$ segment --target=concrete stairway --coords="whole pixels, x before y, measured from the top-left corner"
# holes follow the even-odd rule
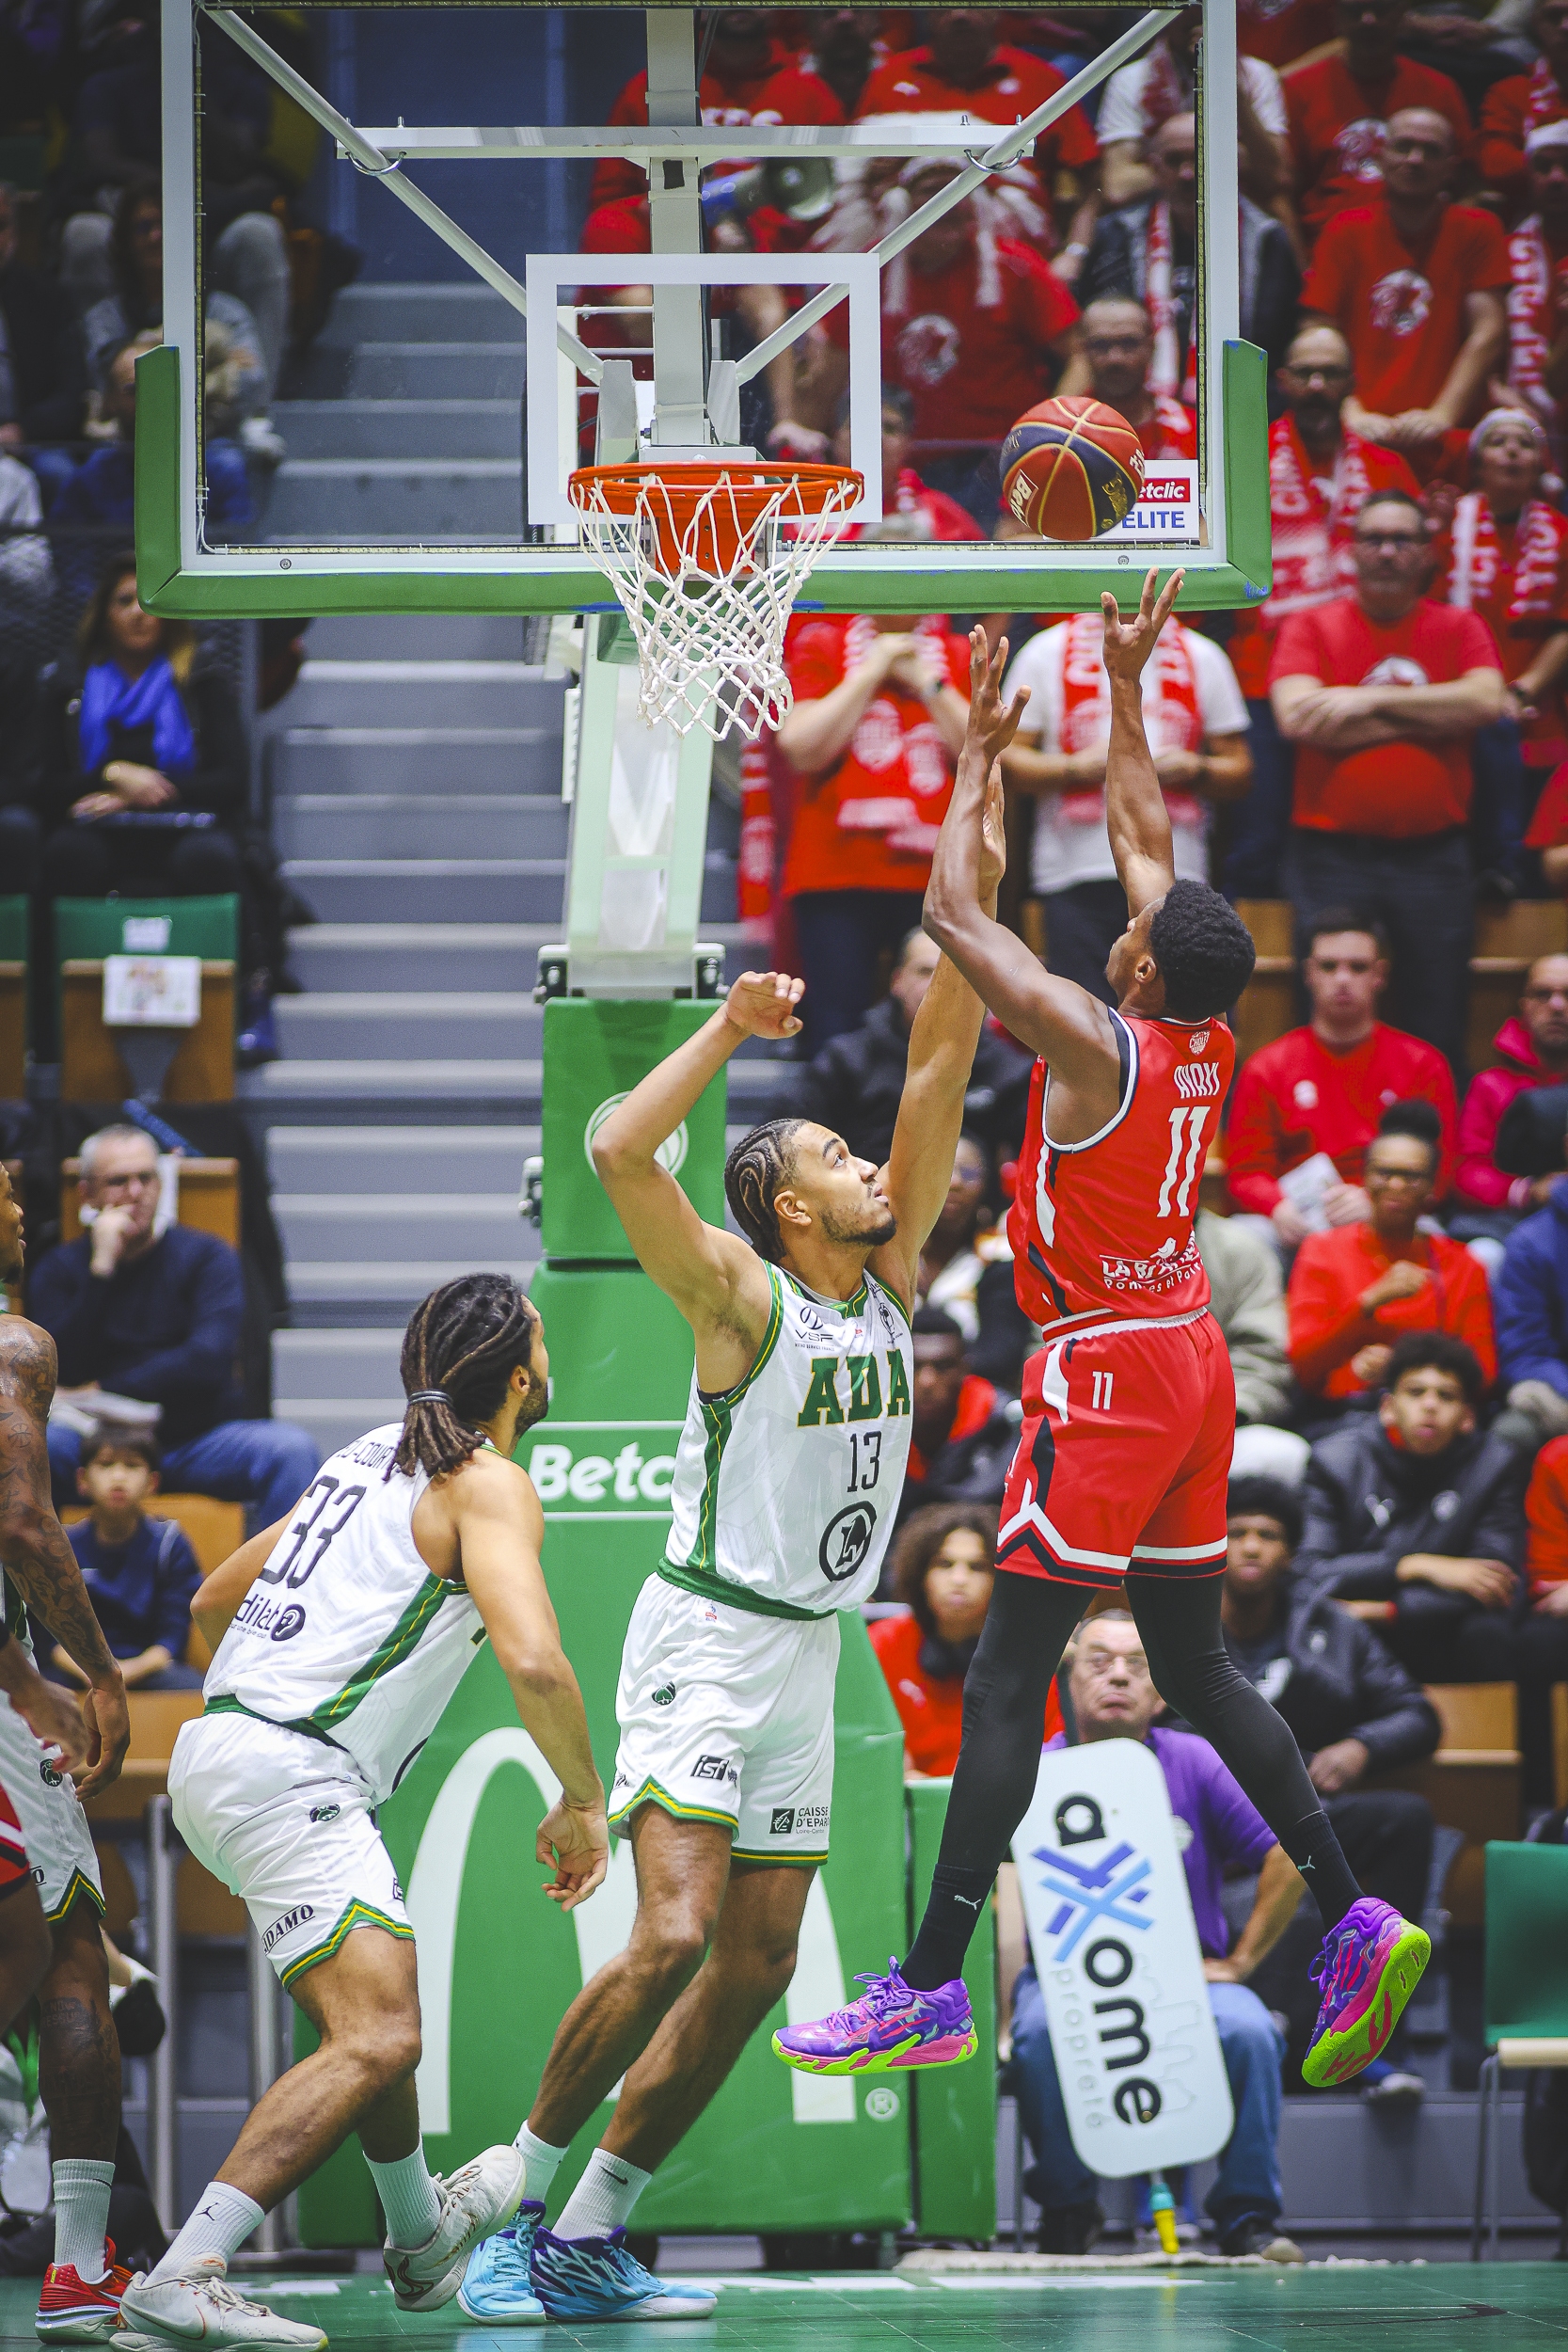
[[[282,1059],[241,1080],[245,1112],[264,1136],[295,1322],[274,1342],[276,1411],[310,1427],[324,1452],[401,1409],[398,1339],[411,1307],[436,1283],[478,1266],[526,1274],[538,1256],[537,1235],[516,1212],[522,1161],[538,1148],[543,1011],[531,1001],[537,947],[560,933],[569,823],[559,783],[564,681],[524,663],[522,623],[503,618],[379,616],[316,621],[299,683],[270,718],[265,751],[273,829],[289,880],[320,919],[293,936],[290,959],[305,993],[277,1000]],[[487,288],[373,286],[351,288],[276,417],[291,454],[277,475],[268,537],[410,538],[509,535],[520,482],[521,324]],[[724,940],[734,906],[733,817],[720,810],[710,839],[705,933]],[[777,1067],[761,1057],[736,1072],[736,1117],[750,1120],[776,1092]]]

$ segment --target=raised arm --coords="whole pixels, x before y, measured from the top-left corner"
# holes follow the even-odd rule
[[[1019,937],[998,923],[987,900],[985,825],[992,771],[1012,742],[1029,695],[1023,688],[1005,706],[1000,686],[1009,653],[1006,638],[990,659],[984,630],[976,627],[971,637],[972,689],[967,729],[949,807],[938,838],[924,909],[924,928],[986,1006],[1000,1017],[1013,1035],[1058,1068],[1091,1077],[1105,1066],[1111,1090],[1104,1116],[1114,1109],[1118,1055],[1105,1007],[1075,984],[1047,973]]]
[[[561,1795],[539,1827],[535,1857],[555,1873],[543,1891],[563,1910],[572,1910],[593,1893],[605,1877],[609,1845],[603,1786],[594,1766],[580,1688],[563,1650],[540,1561],[544,1529],[543,1513],[531,1482],[517,1465],[483,1453],[445,1482],[444,1502],[456,1534],[461,1572],[507,1679],[521,1721],[561,1783]]]
[[[772,1297],[765,1268],[753,1251],[735,1236],[705,1223],[657,1155],[747,1036],[793,1037],[801,1026],[795,1010],[803,984],[782,974],[743,974],[711,1019],[644,1078],[599,1128],[592,1144],[594,1165],[644,1272],[666,1293],[697,1334],[700,1352],[720,1328],[754,1352],[765,1332]],[[733,1376],[741,1377],[749,1367],[748,1356]]]
[[[55,1345],[46,1333],[17,1319],[0,1360],[0,1562],[27,1603],[89,1678],[82,1702],[89,1732],[88,1767],[78,1785],[84,1799],[117,1779],[130,1737],[123,1679],[93,1612],[76,1560],[53,1506],[45,1431],[55,1374]]]
[[[1156,596],[1157,572],[1151,568],[1145,577],[1138,612],[1131,622],[1122,623],[1115,597],[1107,591],[1101,596],[1104,622],[1103,659],[1109,680],[1112,719],[1106,774],[1106,812],[1110,844],[1117,875],[1133,916],[1167,893],[1176,877],[1170,821],[1143,723],[1141,675],[1180,592],[1184,576],[1179,568]]]

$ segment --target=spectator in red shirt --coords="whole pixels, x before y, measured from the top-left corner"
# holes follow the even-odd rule
[[[1270,1219],[1276,1244],[1294,1249],[1315,1227],[1285,1196],[1278,1179],[1320,1152],[1333,1161],[1338,1181],[1323,1193],[1320,1214],[1331,1229],[1365,1220],[1370,1206],[1362,1183],[1364,1157],[1392,1104],[1418,1100],[1433,1104],[1441,1126],[1436,1192],[1446,1192],[1454,1166],[1457,1104],[1449,1065],[1433,1047],[1377,1020],[1376,1007],[1388,980],[1387,941],[1383,931],[1348,909],[1325,909],[1308,928],[1301,974],[1312,1007],[1310,1025],[1291,1031],[1248,1057],[1237,1073],[1226,1143],[1228,1187],[1237,1210]]]
[[[1295,170],[1297,209],[1307,239],[1315,239],[1327,221],[1345,207],[1365,205],[1376,193],[1383,174],[1383,133],[1395,113],[1414,106],[1437,112],[1451,125],[1456,153],[1466,151],[1472,134],[1470,115],[1461,91],[1450,78],[1399,55],[1408,0],[1338,0],[1336,14],[1342,43],[1339,53],[1286,72],[1283,80]]]
[[[1568,1617],[1568,1435],[1550,1439],[1537,1454],[1526,1496],[1527,1541],[1525,1570],[1534,1613],[1544,1616]]]
[[[1375,202],[1340,211],[1322,234],[1302,292],[1302,308],[1338,326],[1352,346],[1357,387],[1349,420],[1367,437],[1434,462],[1441,456],[1444,434],[1475,421],[1506,348],[1510,266],[1502,230],[1492,214],[1450,202],[1447,189],[1458,157],[1450,125],[1436,112],[1407,107],[1390,118],[1383,146],[1386,192]]]
[[[1426,519],[1407,494],[1386,490],[1365,502],[1354,527],[1356,592],[1286,619],[1271,668],[1271,697],[1280,733],[1298,746],[1290,888],[1301,939],[1325,906],[1355,905],[1381,921],[1395,949],[1390,1010],[1397,1025],[1438,1046],[1457,1069],[1462,1058],[1473,920],[1473,881],[1465,833],[1472,789],[1468,739],[1502,713],[1503,681],[1492,637],[1477,616],[1426,599],[1432,564]]]
[[[1101,149],[1101,186],[1107,205],[1120,205],[1151,193],[1153,183],[1144,151],[1146,141],[1171,116],[1195,111],[1196,59],[1202,12],[1195,6],[1172,17],[1164,32],[1138,56],[1111,75],[1105,86],[1096,127]],[[1265,210],[1288,209],[1291,170],[1286,108],[1279,78],[1273,67],[1243,52],[1238,68],[1238,119],[1240,183],[1243,192]]]
[[[1243,55],[1258,57],[1281,72],[1334,40],[1337,28],[1333,0],[1238,0],[1237,22],[1238,45]]]
[[[1350,345],[1338,328],[1313,325],[1297,333],[1275,377],[1286,406],[1269,432],[1274,587],[1266,602],[1234,616],[1227,648],[1248,704],[1255,778],[1247,798],[1232,814],[1223,886],[1234,898],[1279,896],[1279,866],[1290,829],[1294,753],[1279,735],[1268,695],[1269,668],[1280,626],[1289,614],[1324,604],[1353,585],[1352,526],[1360,506],[1375,489],[1397,488],[1417,495],[1417,480],[1401,454],[1367,440],[1344,421],[1343,410],[1354,380]]]
[[[1153,330],[1143,304],[1129,296],[1107,296],[1093,302],[1083,311],[1076,336],[1074,377],[1081,367],[1087,379],[1084,387],[1094,398],[1109,405],[1136,428],[1147,461],[1196,458],[1196,412],[1167,393],[1153,391],[1148,382],[1154,344]]]
[[[804,1058],[811,1060],[834,1035],[856,1028],[878,993],[878,960],[919,926],[935,839],[947,806],[968,714],[969,646],[942,618],[798,618],[786,638],[785,665],[795,700],[774,740],[797,783],[781,892],[791,900],[806,990],[801,1004]]]
[[[801,71],[823,80],[839,101],[847,120],[855,119],[870,74],[886,62],[892,53],[882,24],[884,11],[866,8],[811,8],[797,12],[804,20],[805,42],[798,51],[795,61]]]
[[[844,107],[829,85],[814,72],[802,69],[769,30],[767,9],[729,8],[715,11],[713,34],[698,87],[701,115],[704,124],[742,126],[752,123],[838,125],[847,119]],[[595,167],[590,189],[591,207],[646,193],[646,173],[622,158],[603,158]],[[626,83],[610,110],[607,125],[614,129],[648,123],[646,70]]]
[[[1525,146],[1530,132],[1563,119],[1568,108],[1563,92],[1568,87],[1568,0],[1537,0],[1529,20],[1529,33],[1540,53],[1531,71],[1497,81],[1482,100],[1476,146],[1477,162],[1484,185],[1500,196],[1512,215],[1528,197]]]
[[[1065,77],[1044,58],[997,41],[994,10],[938,9],[929,15],[927,44],[895,56],[869,76],[854,119],[863,121],[887,115],[948,114],[1010,126],[1063,88]],[[1091,199],[1097,182],[1099,148],[1094,132],[1081,107],[1074,105],[1037,138],[1033,162],[1047,204],[1065,189],[1064,211],[1073,215],[1064,260],[1069,273],[1092,227],[1092,211],[1082,211],[1081,199]]]
[[[1568,666],[1568,519],[1541,494],[1549,461],[1545,430],[1537,418],[1517,407],[1494,409],[1470,437],[1472,488],[1459,498],[1438,551],[1435,592],[1447,603],[1474,612],[1486,623],[1498,648],[1508,687],[1503,718],[1478,735],[1471,751],[1477,783],[1478,865],[1517,888],[1526,884],[1524,835],[1547,774],[1568,755],[1560,682]]]
[[[1526,166],[1530,209],[1507,240],[1511,280],[1507,300],[1509,334],[1507,389],[1516,404],[1527,407],[1547,426],[1560,452],[1568,435],[1562,394],[1568,389],[1568,340],[1562,293],[1562,273],[1568,265],[1568,119],[1561,119],[1527,134]]]
[[[911,1613],[880,1619],[870,1626],[870,1638],[905,1730],[907,1773],[928,1777],[950,1776],[956,1763],[961,1732],[963,1683],[988,1612],[993,1586],[997,1509],[971,1504],[934,1504],[914,1512],[899,1534],[893,1556],[894,1587]]]
[[[1386,1133],[1374,1138],[1365,1154],[1363,1179],[1369,1203],[1367,1219],[1307,1236],[1297,1252],[1288,1289],[1291,1362],[1299,1383],[1311,1395],[1342,1401],[1382,1387],[1394,1342],[1406,1332],[1435,1329],[1465,1341],[1474,1351],[1488,1388],[1497,1376],[1497,1356],[1486,1275],[1470,1251],[1443,1234],[1420,1232],[1418,1226],[1433,1195],[1438,1162],[1436,1146],[1418,1134]]]
[[[1504,1238],[1518,1216],[1544,1205],[1557,1178],[1512,1177],[1496,1164],[1496,1144],[1503,1115],[1516,1096],[1531,1089],[1568,1082],[1568,956],[1553,954],[1536,959],[1527,973],[1518,1009],[1496,1033],[1497,1065],[1479,1072],[1471,1082],[1460,1118],[1455,1188],[1460,1200],[1486,1212],[1513,1212],[1481,1227]]]
[[[1007,232],[998,201],[980,189],[955,206],[882,271],[882,380],[903,386],[914,401],[916,450],[926,479],[950,493],[989,530],[1001,507],[996,453],[1018,418],[1055,389],[1079,313],[1071,294],[1039,255]],[[915,209],[957,176],[957,162],[916,158],[900,176]],[[824,322],[839,352],[841,376],[847,371],[847,305],[840,305]]]

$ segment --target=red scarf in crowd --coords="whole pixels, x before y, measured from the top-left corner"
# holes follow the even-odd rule
[[[840,771],[837,824],[840,829],[881,833],[895,853],[930,856],[940,827],[927,820],[918,804],[950,785],[953,771],[939,730],[928,717],[908,725],[893,695],[900,690],[890,680],[890,691],[872,699],[854,731],[847,764],[860,772],[853,779]],[[871,618],[857,615],[846,624],[843,674],[847,677],[869,658],[879,633]],[[945,616],[925,616],[909,624],[910,633],[921,640],[933,668],[945,679],[947,675]]]
[[[1540,57],[1532,69],[1524,127],[1527,137],[1529,132],[1561,119],[1565,110],[1560,87],[1544,57]]]
[[[1506,619],[1511,628],[1529,622],[1553,620],[1558,605],[1560,534],[1552,510],[1542,501],[1528,501],[1518,517],[1514,573]],[[1446,601],[1467,611],[1485,604],[1492,594],[1503,558],[1490,505],[1481,492],[1470,492],[1458,501],[1450,529],[1451,552]]]
[[[1064,663],[1060,748],[1066,755],[1101,746],[1108,741],[1111,723],[1109,683],[1102,658],[1103,626],[1101,615],[1085,613],[1069,620]],[[1202,751],[1203,734],[1195,668],[1183,628],[1171,624],[1162,632],[1148,665],[1155,682],[1155,695],[1145,700],[1144,716],[1149,748],[1156,759],[1166,750]],[[1103,823],[1106,809],[1103,788],[1063,793],[1058,803],[1064,819],[1076,823]],[[1191,793],[1167,791],[1164,797],[1172,820],[1195,824],[1201,818],[1202,803]]]
[[[1189,406],[1196,407],[1197,396],[1196,364],[1196,334],[1189,333],[1184,377],[1180,369],[1177,310],[1172,293],[1173,244],[1169,205],[1161,199],[1151,204],[1148,217],[1145,301],[1153,331],[1153,353],[1148,382],[1156,394],[1177,395]]]
[[[1568,263],[1559,261],[1548,248],[1539,216],[1531,216],[1519,224],[1508,240],[1511,279],[1507,299],[1510,342],[1507,383],[1554,434],[1561,432],[1561,414],[1544,383],[1545,365],[1558,323],[1558,275]],[[1560,453],[1554,442],[1554,459]]]
[[[1370,491],[1361,437],[1344,427],[1333,469],[1331,496],[1324,497],[1292,416],[1281,421],[1285,429],[1271,437],[1270,491],[1273,524],[1273,590],[1260,610],[1264,628],[1275,631],[1290,613],[1318,606],[1347,591],[1354,579],[1349,543],[1352,521]]]

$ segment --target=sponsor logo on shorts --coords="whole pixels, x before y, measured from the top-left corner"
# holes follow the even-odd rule
[[[291,1639],[302,1629],[306,1621],[306,1611],[296,1603],[285,1608],[271,1629],[270,1639],[275,1643],[280,1643]]]
[[[667,1707],[673,1703],[676,1695],[677,1687],[673,1681],[657,1690],[652,1692],[652,1704],[660,1708]]]
[[[404,1890],[400,1881],[394,1876],[392,1883],[392,1892],[394,1899],[401,1902],[404,1899]]]
[[[56,1788],[62,1785],[63,1776],[61,1772],[45,1760],[40,1764],[40,1779],[45,1787]]]
[[[45,1872],[41,1866],[34,1866],[30,1873],[36,1884],[41,1888],[44,1883]]]
[[[793,1808],[774,1808],[771,1815],[769,1834],[774,1836],[784,1836],[793,1834],[797,1814]]]
[[[323,1824],[330,1822],[339,1818],[341,1808],[337,1803],[313,1806],[309,1817],[311,1824]]]
[[[869,1502],[858,1501],[838,1513],[824,1531],[819,1543],[819,1565],[824,1576],[832,1582],[846,1581],[854,1575],[869,1552],[877,1522],[876,1509]]]
[[[691,1770],[692,1779],[738,1784],[738,1772],[736,1764],[732,1758],[721,1754],[705,1754],[698,1756]]]
[[[612,1786],[617,1788],[631,1786],[631,1776],[624,1772],[616,1772]]]
[[[283,1938],[315,1916],[314,1906],[307,1902],[282,1915],[268,1926],[262,1935],[263,1949],[270,1953]]]

